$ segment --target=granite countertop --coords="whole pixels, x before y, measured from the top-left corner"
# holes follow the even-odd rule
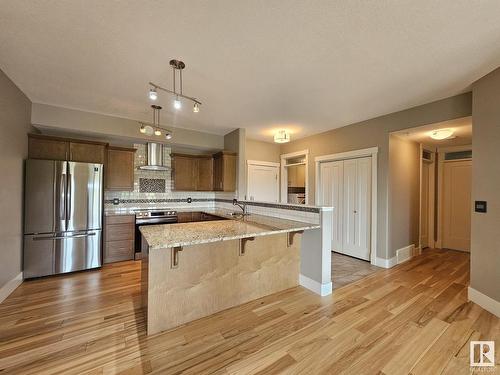
[[[146,240],[151,250],[223,241],[298,231],[320,228],[320,225],[266,216],[252,214],[241,219],[234,219],[228,214],[233,211],[217,209],[193,209],[190,211],[199,211],[227,218],[232,218],[229,220],[221,220],[172,224],[164,224],[144,226],[139,228],[142,234]]]

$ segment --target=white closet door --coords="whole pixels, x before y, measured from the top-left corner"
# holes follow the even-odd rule
[[[344,222],[343,253],[355,257],[366,260],[370,260],[371,202],[371,157],[348,160],[344,161],[344,179],[343,187],[344,205],[343,210]]]
[[[332,234],[332,251],[342,252],[343,244],[343,217],[342,213],[343,199],[343,161],[321,163],[320,167],[321,185],[321,205],[333,207]]]
[[[279,169],[277,166],[257,165],[248,165],[248,190],[247,195],[249,200],[254,200],[268,202],[278,202],[279,198]]]

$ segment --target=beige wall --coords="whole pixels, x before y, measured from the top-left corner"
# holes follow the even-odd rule
[[[471,115],[471,92],[460,95],[365,121],[329,131],[285,144],[281,149],[282,153],[288,153],[305,149],[309,149],[309,201],[314,204],[315,186],[315,167],[314,157],[324,155],[378,146],[379,150],[378,159],[378,199],[377,256],[384,258],[390,258],[395,255],[392,251],[388,252],[387,232],[388,202],[387,198],[388,190],[388,171],[389,133],[395,131]]]
[[[0,288],[19,274],[22,269],[22,242],[23,226],[22,222],[23,208],[23,175],[24,165],[23,160],[27,155],[27,134],[30,130],[30,120],[31,102],[0,69],[0,169],[2,173],[2,179],[0,186]]]
[[[404,140],[391,134],[389,141],[389,183],[388,187],[389,221],[389,245],[390,253],[395,254],[397,250],[412,244],[419,246],[419,232],[420,178],[420,145],[415,142]]]
[[[136,141],[142,140],[145,142],[154,140],[156,139],[139,133],[138,128],[139,128],[138,121],[128,119],[48,105],[43,104],[33,103],[31,121],[33,125],[39,127],[47,132],[72,132],[76,134],[82,133],[86,136],[92,136],[99,139],[108,140],[112,142],[114,139]],[[167,143],[174,146],[198,148],[208,150],[219,150],[224,148],[224,136],[217,135],[180,128],[173,128],[166,125],[163,126],[173,130],[173,139]]]
[[[279,163],[281,154],[280,149],[280,145],[278,144],[249,139],[246,139],[246,160],[264,161],[271,162],[275,162]]]
[[[240,128],[229,133],[224,136],[224,149],[230,151],[236,152],[238,154],[237,175],[237,188],[236,197],[241,200],[245,199],[246,191],[246,133],[245,129]]]
[[[500,169],[500,67],[473,84],[473,163],[472,200],[487,200],[488,208],[488,213],[472,213],[471,250],[471,287],[495,300],[500,302]]]

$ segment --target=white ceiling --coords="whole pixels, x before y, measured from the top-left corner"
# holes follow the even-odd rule
[[[407,140],[415,141],[424,145],[434,147],[444,147],[466,145],[472,144],[472,138],[473,130],[471,117],[465,117],[463,118],[431,124],[391,133],[393,134]],[[435,140],[430,137],[432,130],[445,129],[453,129],[454,133],[452,138],[441,140]]]
[[[194,115],[189,107],[176,114],[165,96],[159,101],[165,108],[161,117],[164,124],[222,134],[237,127],[245,127],[250,137],[270,141],[273,129],[286,128],[297,138],[450,96],[466,91],[472,82],[500,65],[500,0],[442,0],[312,1],[258,0],[126,1],[80,0],[56,1],[0,0],[0,67],[33,101],[141,120],[149,120],[151,116],[146,94],[149,80],[170,86],[171,72],[167,62],[173,57],[185,60],[184,93],[198,98],[204,103],[200,113]]]

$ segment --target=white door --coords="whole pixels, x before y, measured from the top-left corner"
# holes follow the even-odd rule
[[[344,182],[343,186],[344,194],[344,220],[343,253],[358,258],[366,260],[370,260],[371,202],[371,157],[348,160],[344,161]]]
[[[422,164],[421,191],[421,206],[420,217],[421,237],[420,242],[422,249],[429,246],[429,201],[430,179],[429,170],[430,172],[430,163],[423,161]]]
[[[443,202],[443,212],[442,221],[443,219],[442,247],[452,249],[466,251],[470,251],[471,211],[471,206],[472,162],[469,160],[453,161],[443,163],[443,188],[442,192]]]
[[[333,206],[332,231],[332,251],[342,252],[343,246],[343,218],[342,214],[343,192],[343,161],[336,161],[334,162],[320,163],[321,188],[321,204],[325,206]]]
[[[279,202],[279,167],[277,166],[250,164],[248,166],[248,185],[247,196],[249,200],[253,200],[267,202]]]

